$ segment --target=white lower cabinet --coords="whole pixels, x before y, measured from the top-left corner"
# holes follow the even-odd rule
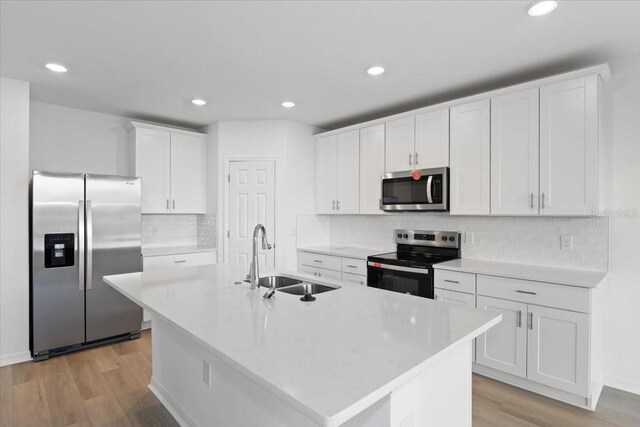
[[[438,301],[461,305],[473,308],[477,307],[476,306],[476,298],[475,294],[469,294],[461,292],[453,291],[446,289],[434,288],[434,299]],[[474,340],[472,344],[472,361],[475,362],[476,360],[476,340]],[[460,274],[465,274],[463,273],[457,273]],[[474,285],[475,288],[475,282]]]
[[[351,285],[366,286],[367,282],[366,260],[362,259],[321,254],[299,250],[297,270],[300,272],[320,277],[328,278],[343,281],[347,284]]]
[[[481,296],[477,296],[477,307],[501,313],[503,318],[500,323],[481,335],[476,340],[476,362],[483,365],[524,378],[527,373],[527,328],[525,318],[527,314],[527,304]]]
[[[530,305],[528,309],[529,317],[528,340],[527,379],[575,394],[588,397],[588,366],[589,344],[589,315],[568,311]]]

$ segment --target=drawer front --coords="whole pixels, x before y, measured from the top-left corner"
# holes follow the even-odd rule
[[[434,287],[437,288],[472,294],[476,294],[476,275],[474,274],[442,270],[436,269],[434,273]]]
[[[360,275],[343,272],[342,275],[342,281],[344,281],[346,285],[362,286],[366,286],[367,284],[367,277],[363,275]]]
[[[298,263],[298,271],[304,273],[312,275],[317,277],[324,278],[328,278],[340,281],[342,280],[342,276],[341,272],[327,269],[314,267]]]
[[[299,263],[305,265],[320,268],[332,270],[340,272],[342,267],[341,257],[332,256],[328,255],[306,252],[298,251],[298,257]]]
[[[342,258],[342,272],[351,274],[362,275],[366,276],[367,272],[367,262],[366,260],[350,258]]]
[[[147,257],[143,257],[143,270],[146,271],[170,268],[214,264],[216,263],[216,252],[200,252],[198,253],[194,253],[174,255],[168,255]]]
[[[589,289],[546,283],[500,277],[481,275],[477,275],[477,294],[497,298],[523,302],[528,304],[532,304],[586,313],[590,313],[590,294]]]

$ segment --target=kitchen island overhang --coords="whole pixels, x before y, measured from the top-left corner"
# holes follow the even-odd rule
[[[150,387],[182,425],[356,425],[394,425],[413,420],[415,425],[471,424],[471,340],[500,321],[500,314],[437,302],[382,290],[343,285],[340,289],[317,295],[314,303],[301,302],[298,296],[277,292],[275,300],[262,299],[263,289],[251,291],[246,283],[236,284],[235,269],[224,265],[176,269],[105,277],[105,281],[150,312],[153,317],[153,377]],[[296,273],[285,274],[320,283],[316,277]]]

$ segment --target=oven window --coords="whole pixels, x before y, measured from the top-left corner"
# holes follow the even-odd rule
[[[391,270],[386,270],[383,268],[376,268],[368,267],[368,286],[374,287],[391,291],[403,293],[430,298],[433,298],[433,288],[430,275],[426,274],[421,274]]]
[[[392,205],[397,204],[428,204],[427,189],[427,182],[428,176],[423,176],[420,180],[416,181],[411,177],[401,178],[393,178],[383,180],[383,203]],[[433,203],[442,203],[442,174],[433,176],[432,189],[432,195]]]

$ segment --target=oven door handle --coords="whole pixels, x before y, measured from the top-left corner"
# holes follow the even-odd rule
[[[427,185],[426,183],[427,189],[427,199],[429,204],[433,204],[432,189],[432,185],[433,175],[429,175],[427,179]]]
[[[418,274],[429,275],[429,269],[418,268],[399,266],[384,264],[368,261],[368,266],[376,268],[398,271],[416,273]]]

